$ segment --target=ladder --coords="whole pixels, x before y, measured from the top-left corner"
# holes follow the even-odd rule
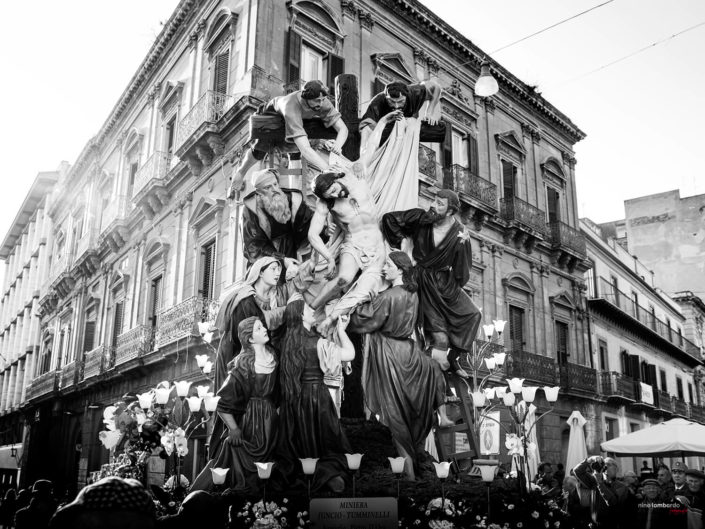
[[[449,372],[446,379],[448,384],[454,391],[459,400],[458,405],[462,422],[452,426],[443,428],[439,426],[434,427],[434,435],[440,461],[451,461],[455,472],[468,470],[471,465],[472,459],[480,456],[476,445],[473,430],[473,408],[471,402],[465,396],[467,392],[467,386],[463,380],[454,373]]]

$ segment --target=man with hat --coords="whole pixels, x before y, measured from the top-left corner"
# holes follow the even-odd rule
[[[481,313],[463,288],[468,281],[472,264],[471,243],[464,227],[455,217],[460,208],[459,196],[451,190],[441,189],[437,193],[433,204],[427,212],[419,208],[388,213],[383,216],[382,229],[386,239],[393,248],[400,248],[404,237],[411,237],[414,246],[413,253],[419,282],[419,322],[424,331],[426,342],[432,344],[431,355],[440,365],[443,370],[448,370],[452,364],[458,375],[468,377],[456,362],[458,353],[471,350],[481,321]]]
[[[678,461],[673,464],[671,471],[672,479],[674,485],[672,493],[668,499],[672,499],[678,495],[683,495],[688,491],[685,472],[688,470],[688,466],[682,461]]]
[[[687,508],[687,528],[703,528],[702,514],[705,507],[705,491],[704,487],[705,481],[705,473],[697,469],[688,469],[684,472],[688,491],[683,495],[678,495],[674,498]]]
[[[53,485],[51,481],[44,479],[39,479],[32,485],[32,497],[29,506],[18,510],[15,515],[15,525],[16,529],[44,529],[48,527],[49,522],[57,507],[57,503],[53,495]]]
[[[287,152],[300,153],[308,163],[322,171],[329,166],[312,147],[304,127],[304,120],[320,119],[326,128],[333,128],[337,134],[336,139],[327,145],[331,152],[340,154],[348,135],[348,130],[339,113],[328,98],[328,91],[321,81],[313,80],[305,83],[303,89],[283,96],[275,97],[258,109],[257,114],[281,115],[285,120],[285,143],[278,146]],[[245,154],[233,174],[232,183],[228,191],[228,197],[232,198],[243,187],[245,174],[257,162],[263,160],[270,145],[260,140],[256,140]]]
[[[250,265],[263,256],[274,257],[282,261],[284,266],[290,276],[295,274],[300,257],[308,251],[308,232],[313,212],[307,205],[301,192],[297,190],[282,190],[279,184],[279,172],[275,169],[266,169],[253,173],[252,178],[252,185],[254,192],[245,197],[243,216],[243,252]]]
[[[125,479],[113,476],[102,479],[83,488],[72,502],[60,508],[51,520],[50,529],[121,529],[125,528],[136,529],[154,529],[156,522],[156,512],[152,497],[140,482],[134,479]]]
[[[668,511],[662,504],[662,500],[660,497],[661,485],[657,479],[649,478],[644,480],[642,484],[644,496],[640,503],[639,503],[634,527],[640,529],[658,529],[663,527],[667,520],[668,515]]]

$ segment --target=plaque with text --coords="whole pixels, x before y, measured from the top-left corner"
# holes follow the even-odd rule
[[[324,499],[312,499],[310,505],[310,519],[312,526],[316,529],[398,529],[398,508],[396,498],[346,498]]]

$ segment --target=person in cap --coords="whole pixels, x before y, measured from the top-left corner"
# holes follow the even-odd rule
[[[312,148],[304,127],[304,120],[316,119],[321,120],[326,128],[333,128],[337,134],[335,140],[327,144],[331,152],[339,155],[348,135],[348,129],[339,113],[328,98],[328,89],[318,80],[307,81],[302,89],[286,95],[275,97],[258,109],[258,114],[273,114],[283,116],[285,124],[285,142],[282,148],[287,151],[300,153],[308,163],[322,171],[328,167],[328,163]],[[257,162],[263,160],[270,146],[264,142],[256,140],[244,156],[233,174],[232,183],[227,194],[231,198],[243,187],[245,174]]]
[[[252,180],[254,191],[244,198],[243,223],[243,254],[251,266],[258,258],[269,256],[281,260],[289,276],[295,275],[300,257],[308,252],[308,232],[313,212],[307,205],[301,192],[297,190],[282,190],[279,184],[279,172],[275,169],[266,169],[253,173]]]
[[[432,125],[436,124],[440,99],[443,90],[436,81],[428,80],[419,83],[409,84],[397,81],[386,84],[384,91],[373,97],[360,122],[359,128],[361,135],[361,144],[365,145],[372,132],[378,125],[384,127],[379,145],[383,145],[391,133],[394,123],[403,118],[418,117],[424,106],[428,103],[426,111],[422,117]]]
[[[688,470],[688,466],[683,461],[678,461],[673,464],[671,471],[672,478],[674,487],[671,497],[668,499],[671,499],[677,495],[684,495],[687,491],[686,477],[685,472]]]
[[[47,528],[50,520],[57,508],[57,503],[53,494],[53,485],[51,481],[44,479],[39,479],[33,484],[31,493],[32,497],[28,506],[17,511],[15,515],[15,525],[16,529],[43,529]]]
[[[399,249],[404,238],[411,237],[414,246],[413,255],[418,275],[420,304],[419,323],[424,332],[426,343],[431,345],[431,354],[445,372],[452,366],[459,376],[468,377],[457,362],[458,354],[471,350],[481,321],[481,313],[463,288],[469,279],[472,262],[471,243],[463,225],[455,217],[460,208],[459,196],[451,190],[441,189],[436,194],[434,201],[428,211],[418,208],[387,213],[382,217],[382,230],[391,247]]]
[[[657,479],[651,478],[646,478],[642,484],[644,495],[643,499],[638,505],[633,527],[640,529],[658,529],[664,527],[669,513],[662,505],[662,500],[660,495],[661,489],[661,485]]]
[[[156,513],[153,498],[139,481],[132,479],[125,479],[117,477],[106,477],[83,488],[72,502],[60,508],[53,517],[49,526],[52,529],[122,529],[126,528],[135,529],[154,529],[156,521]]]

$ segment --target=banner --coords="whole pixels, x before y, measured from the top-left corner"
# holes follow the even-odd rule
[[[500,418],[500,411],[495,411],[482,416],[480,420],[480,433],[479,437],[480,449],[480,455],[500,455],[500,426],[499,422]]]
[[[654,403],[653,387],[651,385],[640,382],[641,390],[641,401],[647,404],[653,405]]]

